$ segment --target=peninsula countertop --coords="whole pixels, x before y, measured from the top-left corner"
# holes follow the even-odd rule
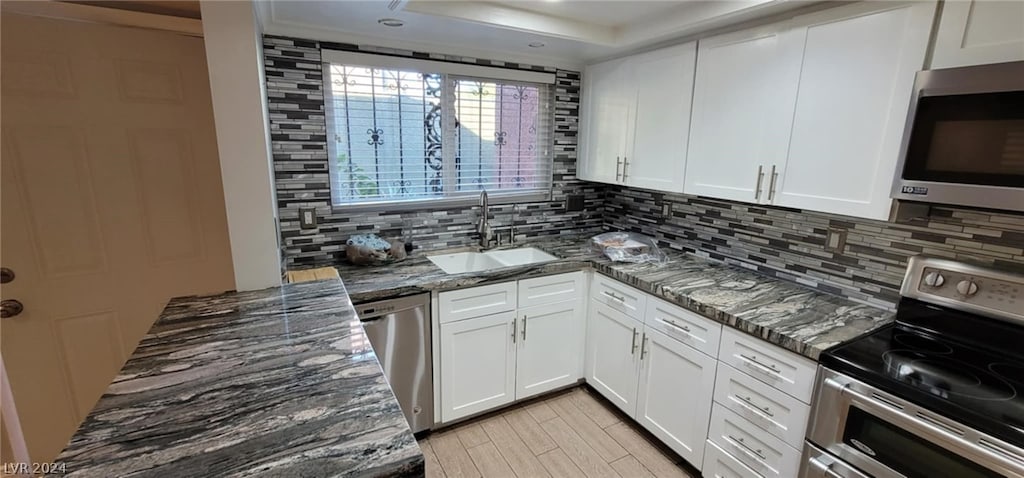
[[[533,241],[519,246],[535,247],[560,258],[551,262],[460,274],[447,274],[421,254],[401,262],[379,267],[336,266],[355,303],[416,293],[460,288],[589,268],[649,293],[814,360],[827,348],[852,339],[888,324],[895,320],[893,312],[814,290],[801,285],[773,278],[735,266],[709,261],[693,255],[665,249],[669,261],[663,264],[615,263],[591,249],[588,238],[560,238]]]
[[[423,475],[425,461],[382,371],[341,281],[329,280],[282,286],[258,291],[173,298],[56,461],[65,464],[68,476],[170,477],[215,476],[299,476],[306,477]]]

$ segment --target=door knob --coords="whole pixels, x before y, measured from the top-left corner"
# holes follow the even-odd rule
[[[10,282],[14,280],[15,276],[14,272],[10,269],[3,266],[0,270],[0,284],[5,284]]]
[[[0,318],[10,318],[18,315],[25,309],[21,301],[10,299],[0,301]]]

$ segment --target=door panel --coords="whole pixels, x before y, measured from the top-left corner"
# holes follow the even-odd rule
[[[505,312],[482,317],[440,324],[441,366],[441,422],[447,422],[506,404],[514,401],[516,372],[516,349],[512,338],[517,317],[514,312]]]
[[[695,467],[701,468],[711,411],[717,364],[716,359],[647,327],[642,347],[641,374],[636,419],[642,425]]]
[[[765,201],[767,182],[757,174],[759,165],[766,176],[772,164],[783,164],[786,157],[793,104],[796,92],[796,78],[799,56],[786,51],[786,34],[781,31],[785,25],[777,25],[700,40],[695,80],[691,132],[685,177],[685,193],[749,202]]]
[[[631,123],[632,105],[636,99],[627,92],[631,89],[625,67],[625,60],[613,60],[588,67],[583,77],[585,83],[584,90],[585,100],[581,110],[581,117],[585,118],[586,123],[581,145],[580,177],[587,180],[612,183],[618,182],[620,167],[618,163],[625,153],[628,127]]]
[[[635,122],[629,142],[631,153],[624,168],[626,185],[665,191],[682,192],[686,157],[696,56],[696,42],[686,44],[657,51],[631,58],[629,63],[638,93],[636,101]]]
[[[575,383],[581,378],[584,353],[584,342],[585,328],[579,300],[573,300],[552,304],[519,309],[520,331],[516,363],[516,399],[522,399],[560,387]]]
[[[796,21],[810,24],[793,30],[803,37],[803,56],[788,159],[778,181],[774,204],[790,207],[884,220],[889,217],[891,180],[894,175],[916,72],[923,67],[935,7],[934,3],[917,2],[910,4],[858,4],[801,17]],[[841,59],[842,68],[835,67],[837,58]]]
[[[591,300],[587,325],[587,361],[589,369],[586,376],[587,382],[606,398],[632,417],[636,409],[640,337],[643,324],[621,313],[596,300]]]
[[[147,30],[22,16],[5,12],[2,17],[2,103],[2,189],[2,265],[15,271],[16,279],[2,288],[3,299],[17,299],[25,305],[24,313],[4,321],[1,348],[25,438],[33,461],[47,462],[57,455],[171,296],[221,292],[234,287],[203,39]]]

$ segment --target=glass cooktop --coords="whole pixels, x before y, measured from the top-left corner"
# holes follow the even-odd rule
[[[827,351],[821,356],[821,363],[827,367],[863,381],[932,410],[954,420],[1012,443],[1024,443],[1024,327],[938,307],[911,299],[903,299],[898,310],[896,324]]]

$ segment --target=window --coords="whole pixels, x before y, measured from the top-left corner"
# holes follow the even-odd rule
[[[424,201],[449,202],[474,198],[485,189],[494,198],[544,200],[550,195],[552,167],[553,97],[553,75],[456,64],[339,52],[325,52],[325,80],[332,201],[335,206],[386,203],[403,203],[422,206]]]

